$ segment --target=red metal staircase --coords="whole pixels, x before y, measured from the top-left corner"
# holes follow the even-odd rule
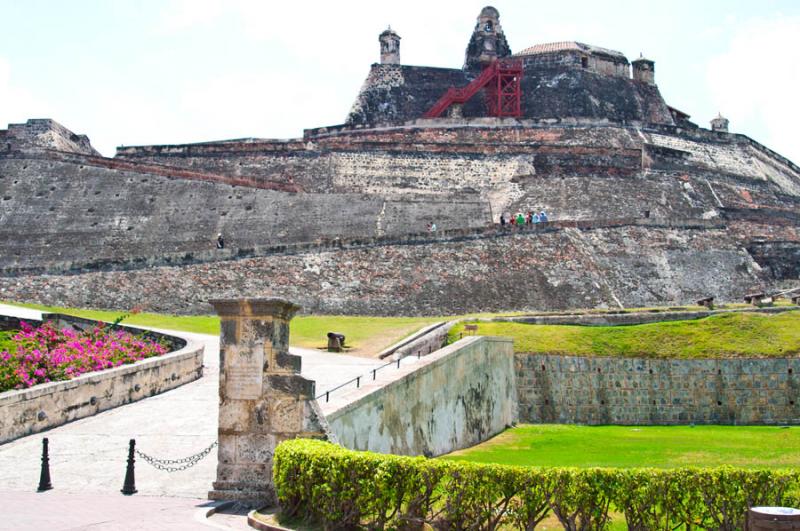
[[[464,104],[474,96],[480,90],[486,88],[486,100],[490,115],[498,117],[517,117],[521,115],[521,92],[520,85],[523,69],[523,65],[521,59],[501,59],[494,61],[481,72],[479,76],[465,87],[461,88],[450,87],[445,93],[422,117],[427,118],[437,118],[453,104]]]

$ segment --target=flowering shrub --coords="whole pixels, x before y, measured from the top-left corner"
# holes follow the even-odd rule
[[[23,322],[20,331],[11,338],[13,347],[0,352],[0,391],[25,388],[41,383],[71,379],[84,373],[108,369],[166,353],[168,348],[164,345],[113,327],[109,328],[100,323],[90,330],[78,331],[66,328],[60,330],[50,323],[45,323],[37,328]]]

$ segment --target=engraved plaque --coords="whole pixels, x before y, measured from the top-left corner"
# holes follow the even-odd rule
[[[225,365],[226,383],[225,388],[227,397],[235,399],[259,399],[262,393],[263,371],[263,349],[250,349],[242,351],[238,350],[231,352]]]

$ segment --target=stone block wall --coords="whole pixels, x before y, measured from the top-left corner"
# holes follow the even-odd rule
[[[220,362],[218,439],[219,443],[217,473],[209,499],[248,501],[258,507],[264,504],[274,505],[277,501],[272,476],[273,451],[279,443],[288,439],[324,437],[324,428],[314,398],[314,382],[300,376],[301,357],[289,354],[289,321],[300,308],[288,301],[277,299],[244,299],[212,300],[220,319]]]
[[[0,158],[0,203],[3,213],[0,235],[4,251],[0,256],[0,271],[12,273],[26,271],[62,271],[181,263],[230,258],[230,253],[218,253],[215,248],[216,235],[221,232],[234,256],[251,254],[254,247],[314,241],[323,238],[367,237],[425,232],[428,222],[435,221],[440,229],[484,226],[490,220],[487,204],[477,199],[417,195],[400,200],[356,193],[298,194],[240,186],[230,183],[174,178],[166,175],[94,165],[86,161],[58,160],[36,157]]]
[[[252,175],[261,182],[284,183],[307,192],[366,193],[395,198],[416,194],[476,194],[489,203],[495,222],[503,211],[547,210],[552,219],[603,219],[643,215],[644,210],[660,218],[715,216],[720,207],[797,209],[800,202],[800,171],[796,166],[744,137],[698,130],[690,132],[670,126],[622,127],[594,118],[592,122],[548,125],[522,120],[465,119],[378,129],[353,129],[329,128],[307,131],[306,143],[228,142],[207,145],[149,146],[122,149],[118,155],[128,160],[161,163],[232,176]]]
[[[473,337],[461,340],[430,355],[419,369],[326,416],[331,430],[343,446],[352,449],[404,455],[438,456],[482,442],[513,424],[517,421],[516,392],[513,365],[513,345],[510,339],[487,337]]]
[[[516,353],[515,365],[521,422],[597,424],[796,424],[800,423],[800,358],[767,359],[702,359],[694,360],[556,356],[531,353]]]

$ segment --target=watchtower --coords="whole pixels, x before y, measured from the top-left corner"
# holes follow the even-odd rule
[[[711,120],[710,124],[713,131],[722,132],[728,133],[729,129],[729,120],[718,113],[717,117]]]
[[[653,85],[655,85],[654,76],[654,61],[648,59],[640,54],[640,57],[631,63],[633,80]]]
[[[465,60],[464,69],[477,70],[485,67],[496,59],[511,56],[511,51],[499,22],[499,12],[495,7],[487,6],[482,9],[477,19],[476,25],[468,45]]]
[[[379,35],[381,59],[381,64],[400,64],[400,41],[401,37],[389,27]]]

